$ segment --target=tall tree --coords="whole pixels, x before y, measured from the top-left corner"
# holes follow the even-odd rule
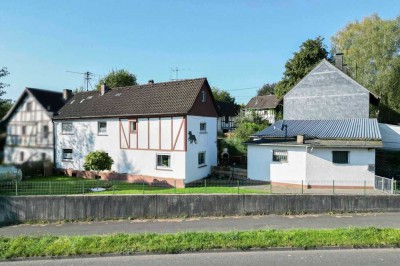
[[[119,69],[121,70],[113,70],[103,78],[99,80],[99,81],[96,86],[96,90],[100,90],[101,85],[105,83],[111,88],[128,86],[137,85],[137,80],[135,75],[124,69]]]
[[[329,54],[323,42],[324,38],[318,37],[314,39],[309,39],[302,43],[300,47],[300,51],[294,53],[293,57],[287,61],[285,65],[285,69],[282,80],[277,83],[275,87],[275,93],[279,99],[281,98],[298,82],[319,62],[323,59],[328,59]]]
[[[277,83],[267,83],[263,85],[257,92],[257,96],[271,95],[275,93],[274,91],[276,84]]]
[[[356,80],[361,84],[379,96],[382,88],[376,85],[380,75],[384,73],[388,67],[392,64],[392,60],[398,56],[400,49],[400,17],[390,20],[382,20],[378,15],[374,14],[366,17],[360,22],[357,21],[349,23],[346,27],[338,32],[331,38],[332,48],[332,54],[339,52],[344,53],[344,58],[348,68],[350,76]]]
[[[12,106],[11,101],[7,99],[4,99],[0,98],[0,119],[4,117],[4,116]],[[0,97],[1,97],[6,93],[5,88],[9,86],[9,84],[5,83],[0,81]],[[0,70],[0,79],[8,75],[9,75],[8,69],[6,67],[2,67]]]
[[[226,102],[235,104],[235,99],[228,91],[221,89],[220,89],[217,87],[213,86],[212,88],[212,92],[215,100],[218,101]]]

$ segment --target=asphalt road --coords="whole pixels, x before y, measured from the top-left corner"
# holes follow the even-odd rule
[[[190,231],[230,231],[234,230],[241,231],[246,230],[269,229],[315,228],[317,229],[328,228],[367,227],[367,226],[395,228],[400,228],[400,213],[366,213],[364,214],[343,214],[295,215],[276,215],[254,216],[200,218],[157,220],[133,220],[93,222],[62,223],[58,224],[39,224],[29,225],[27,224],[3,227],[0,227],[0,236],[33,235],[43,235],[47,234],[58,235],[96,235],[118,233],[143,233],[147,232],[162,233],[172,233]]]
[[[141,266],[158,265],[162,266],[171,265],[178,266],[189,265],[193,266],[200,265],[217,265],[221,266],[248,265],[294,265],[298,266],[319,265],[329,266],[338,265],[353,265],[373,266],[378,265],[382,266],[393,265],[399,265],[400,257],[400,249],[367,249],[361,250],[351,249],[349,250],[319,250],[297,251],[262,251],[240,252],[204,253],[179,254],[167,255],[153,255],[121,256],[86,258],[58,259],[6,262],[0,263],[14,266],[33,265],[42,265],[71,266],[75,265],[118,266],[130,265]]]

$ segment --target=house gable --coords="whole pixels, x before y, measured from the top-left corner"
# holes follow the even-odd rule
[[[218,110],[216,106],[216,102],[215,101],[209,85],[207,81],[205,79],[205,81],[201,87],[191,109],[189,110],[188,115],[200,116],[211,117],[218,117]]]
[[[369,118],[369,102],[370,92],[351,78],[324,59],[305,77],[289,92],[284,97],[284,119],[332,119],[355,118]]]

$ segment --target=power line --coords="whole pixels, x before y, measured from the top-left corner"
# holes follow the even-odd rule
[[[249,87],[236,89],[226,90],[229,91],[235,91],[244,90],[257,89],[262,87],[260,86],[256,86],[258,87]]]

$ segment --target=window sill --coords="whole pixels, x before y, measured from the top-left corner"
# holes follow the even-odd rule
[[[74,160],[70,159],[62,159],[62,162],[72,162]]]
[[[200,131],[200,134],[207,134],[209,132],[205,131]]]
[[[203,168],[208,166],[205,164],[203,165],[199,165],[198,168]]]
[[[97,135],[100,136],[108,136],[108,134],[101,133],[103,134],[98,133]]]
[[[174,171],[170,168],[165,168],[157,167],[156,170],[167,171]]]
[[[71,133],[63,132],[62,135],[74,135],[74,133]]]

